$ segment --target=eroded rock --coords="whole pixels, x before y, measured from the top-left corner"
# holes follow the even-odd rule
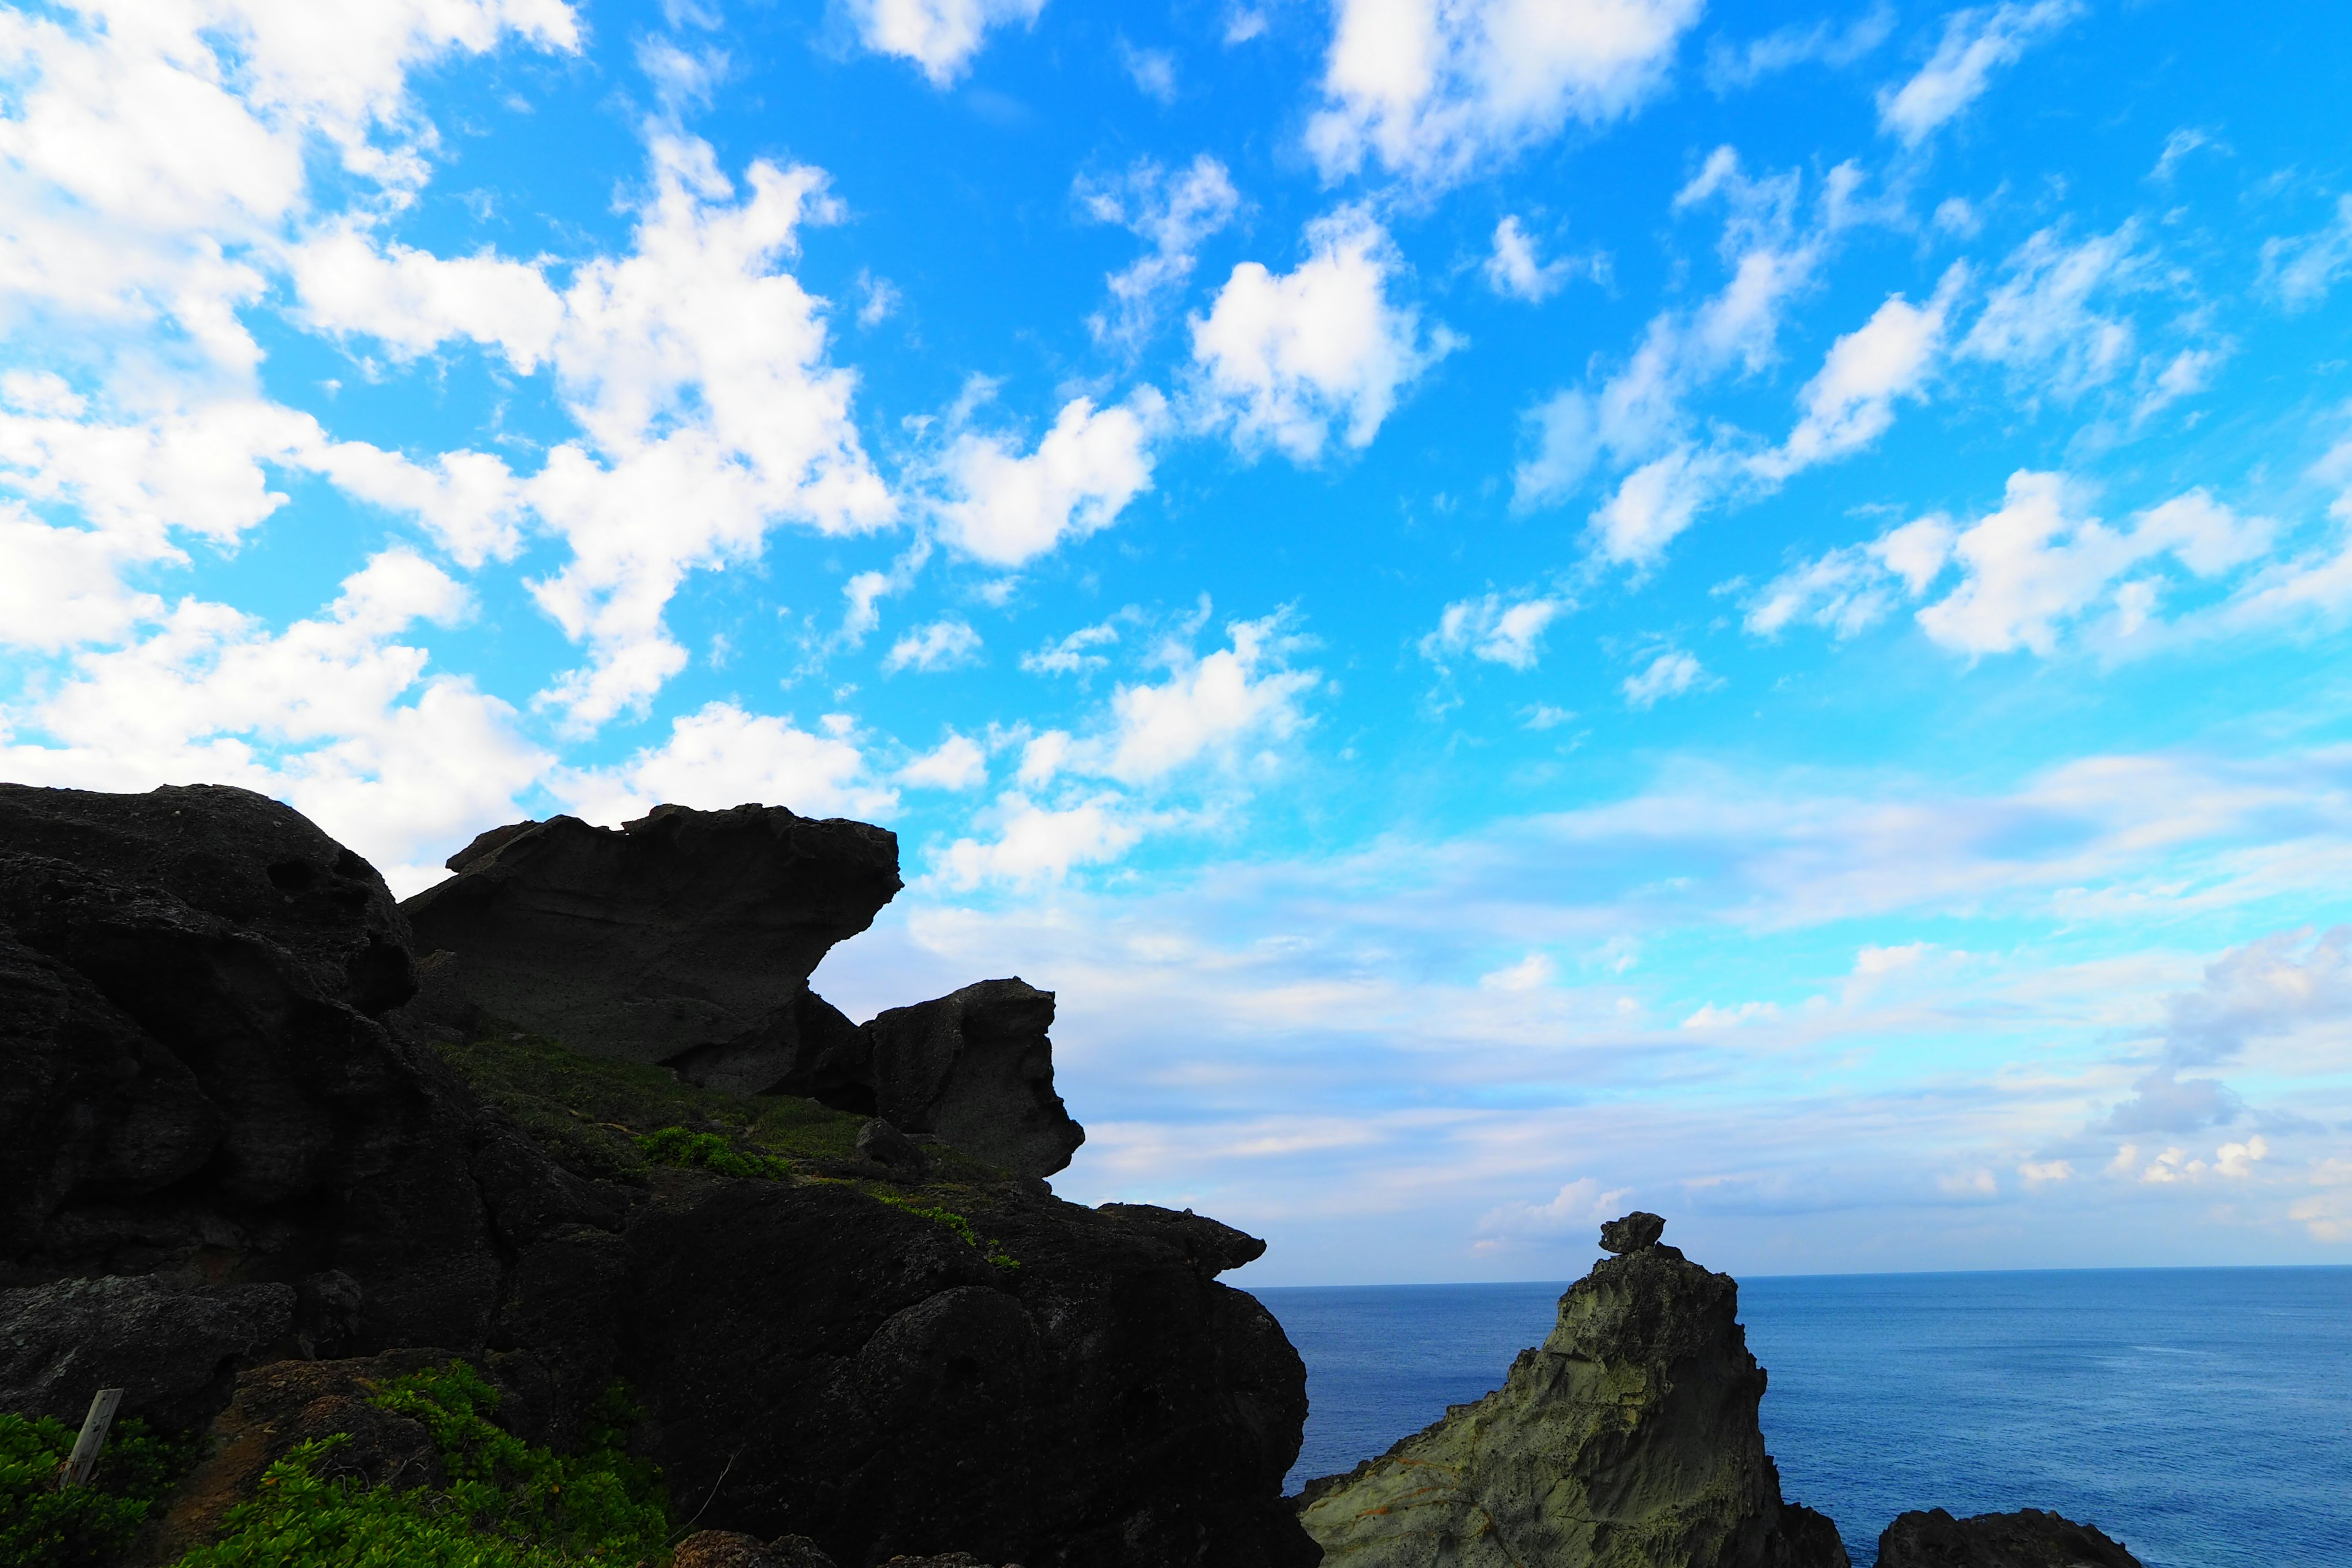
[[[2094,1526],[2076,1523],[2055,1513],[2035,1510],[1958,1519],[1942,1509],[1906,1512],[1893,1521],[1880,1537],[1878,1568],[2141,1568],[2138,1559]]]
[[[1620,1242],[1647,1233],[1651,1240],[1598,1265],[1563,1296],[1553,1333],[1515,1360],[1505,1384],[1345,1475],[1308,1483],[1300,1500],[1301,1520],[1330,1563],[1360,1568],[1844,1568],[1848,1559],[1829,1520],[1784,1501],[1757,1421],[1767,1378],[1748,1350],[1737,1315],[1737,1284],[1656,1241],[1650,1216],[1630,1215],[1603,1230]]]
[[[1011,978],[979,982],[938,999],[881,1013],[863,1027],[877,1112],[907,1131],[936,1133],[960,1150],[1020,1175],[1043,1177],[1065,1169],[1086,1135],[1054,1089],[1050,1030],[1055,1010],[1055,994]]]
[[[895,835],[862,822],[805,819],[783,808],[750,805],[709,813],[666,805],[616,830],[563,816],[486,832],[447,862],[456,875],[403,905],[422,949],[455,952],[463,990],[487,1013],[592,1055],[675,1066],[693,1081],[740,1093],[825,1077],[824,1057],[846,1047],[854,1026],[808,992],[807,978],[834,943],[863,931],[900,887]]]
[[[282,1346],[294,1322],[297,1291],[283,1283],[202,1288],[168,1279],[107,1277],[0,1291],[0,1410],[50,1416],[78,1426],[99,1388],[124,1388],[122,1411],[168,1427],[183,1429],[202,1424],[228,1402],[239,1369]]]

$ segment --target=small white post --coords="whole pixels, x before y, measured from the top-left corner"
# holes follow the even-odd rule
[[[58,1489],[86,1485],[100,1454],[104,1439],[126,1391],[121,1388],[100,1389],[94,1397],[74,1447],[58,1477]]]

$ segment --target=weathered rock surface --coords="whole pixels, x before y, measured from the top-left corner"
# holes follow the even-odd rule
[[[618,1225],[620,1205],[538,1157],[517,1134],[492,1122],[432,1055],[403,1044],[364,1009],[398,1003],[413,984],[399,915],[373,871],[281,805],[239,790],[195,787],[123,796],[8,788],[0,796],[9,824],[0,854],[0,1286],[131,1274],[297,1287],[297,1332],[319,1349],[356,1350],[406,1343],[478,1344],[492,1332],[509,1269],[550,1231],[576,1223]]]
[[[207,1420],[228,1401],[239,1368],[282,1345],[293,1326],[297,1291],[283,1283],[202,1287],[154,1277],[107,1277],[0,1291],[0,1409],[51,1416],[78,1426],[96,1389],[124,1388],[125,1408],[168,1426],[185,1428]]]
[[[1543,1344],[1520,1353],[1501,1389],[1449,1415],[1348,1475],[1309,1483],[1301,1499],[1301,1521],[1324,1550],[1326,1563],[1359,1568],[1843,1568],[1848,1559],[1829,1520],[1784,1501],[1757,1421],[1767,1378],[1746,1347],[1734,1280],[1692,1263],[1631,1215],[1608,1229],[1617,1241],[1647,1233],[1650,1242],[1599,1264],[1561,1299],[1557,1326]]]
[[[1305,1419],[1304,1369],[1275,1320],[1251,1297],[1214,1282],[1181,1247],[1079,1206],[1008,1188],[965,1209],[971,1225],[1021,1264],[1001,1269],[939,1224],[837,1187],[680,1178],[667,1182],[625,1233],[633,1292],[620,1362],[648,1408],[647,1440],[680,1497],[711,1498],[705,1521],[762,1537],[803,1533],[845,1564],[952,1550],[1044,1568],[1098,1563],[1312,1564],[1316,1552],[1278,1495]]]
[[[286,808],[236,790],[57,796],[43,855],[0,837],[0,1295],[1,1405],[87,1405],[95,1363],[57,1372],[88,1322],[54,1306],[91,1291],[169,1296],[192,1346],[172,1385],[133,1394],[124,1411],[175,1424],[219,1401],[224,1367],[277,1353],[360,1358],[248,1366],[215,1436],[243,1458],[197,1488],[220,1506],[297,1436],[367,1426],[353,1458],[373,1480],[415,1473],[415,1436],[361,1410],[355,1369],[472,1357],[508,1392],[500,1419],[534,1441],[569,1443],[582,1403],[620,1374],[650,1411],[643,1436],[702,1523],[769,1540],[797,1532],[853,1568],[898,1553],[967,1552],[1035,1568],[1306,1568],[1316,1551],[1278,1494],[1305,1417],[1304,1369],[1272,1317],[1212,1276],[1259,1245],[1199,1216],[1099,1215],[1014,1183],[957,1200],[978,1233],[1021,1265],[1001,1268],[944,1225],[835,1183],[740,1180],[665,1168],[648,1191],[573,1176],[472,1097],[393,1004],[407,993],[408,954],[365,959],[399,913],[332,844],[302,851],[368,897],[258,904],[231,850],[278,857]],[[141,836],[161,810],[194,847],[175,860]]]
[[[964,1152],[1023,1175],[1045,1177],[1066,1167],[1085,1135],[1054,1089],[1050,1030],[1055,997],[1014,977],[979,982],[938,999],[881,1013],[862,1028],[877,1112],[907,1131],[937,1134]]]
[[[1097,1206],[1097,1212],[1127,1228],[1176,1247],[1204,1278],[1244,1266],[1264,1255],[1266,1245],[1263,1240],[1191,1210],[1175,1211],[1150,1205],[1107,1203]]]
[[[1881,1533],[1878,1568],[2142,1568],[2137,1557],[2095,1527],[2074,1522],[2055,1513],[2035,1510],[1958,1519],[1942,1509],[1902,1513]]]
[[[895,835],[859,822],[805,819],[783,808],[747,805],[713,813],[665,805],[619,829],[600,828],[567,816],[486,832],[446,863],[457,874],[403,905],[421,951],[457,953],[463,986],[487,1012],[589,1054],[676,1066],[693,1081],[744,1093],[825,1076],[825,1057],[848,1046],[849,1022],[808,992],[807,978],[834,943],[863,931],[900,887]]]

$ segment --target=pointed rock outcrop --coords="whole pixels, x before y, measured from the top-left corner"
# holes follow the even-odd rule
[[[1905,1512],[1891,1522],[1879,1540],[1878,1568],[2143,1568],[2137,1558],[2095,1526],[2077,1523],[2053,1512],[2032,1509],[1959,1519],[1942,1509]]]
[[[1832,1522],[1817,1512],[1785,1503],[1757,1420],[1767,1377],[1748,1350],[1737,1313],[1737,1284],[1657,1241],[1664,1221],[1638,1213],[1603,1226],[1603,1247],[1623,1255],[1603,1260],[1563,1296],[1553,1333],[1516,1359],[1505,1384],[1347,1474],[1309,1483],[1301,1499],[1301,1521],[1324,1551],[1327,1568],[1846,1568],[1847,1558]]]

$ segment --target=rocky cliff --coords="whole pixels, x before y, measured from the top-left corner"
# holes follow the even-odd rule
[[[528,828],[473,848],[453,887],[516,854],[500,898],[558,947],[609,912],[605,968],[625,949],[646,957],[602,991],[580,956],[525,962],[483,914],[427,925],[465,946],[417,975],[407,920],[370,868],[283,805],[238,790],[198,787],[126,796],[0,787],[0,1410],[75,1416],[98,1385],[130,1388],[123,1413],[173,1425],[243,1421],[247,1465],[352,1403],[341,1389],[383,1356],[465,1357],[507,1393],[500,1417],[562,1448],[616,1375],[645,1407],[635,1436],[704,1527],[805,1536],[840,1564],[956,1552],[1035,1567],[1311,1564],[1317,1553],[1278,1494],[1305,1417],[1304,1368],[1268,1313],[1213,1277],[1257,1244],[1202,1218],[1139,1207],[1101,1214],[1056,1200],[1033,1174],[1076,1143],[1024,1114],[1050,1100],[1049,995],[1016,984],[889,1026],[840,1059],[874,1101],[975,1138],[1011,1126],[1027,1177],[940,1136],[914,1144],[807,1100],[679,1081],[660,1061],[778,1025],[833,933],[863,924],[897,880],[889,835],[758,812],[662,815],[630,834]],[[591,1057],[498,1009],[581,1027],[600,997],[618,1016]],[[789,879],[842,847],[855,875],[808,877],[809,909],[793,913]],[[322,1368],[323,1390],[281,1421],[256,1417],[312,1387],[288,1362]],[[767,963],[763,983],[723,990],[715,975],[736,962]]]
[[[2030,1510],[1958,1519],[1942,1509],[1906,1512],[1892,1521],[1879,1538],[1877,1568],[2143,1568],[2137,1557],[2094,1526],[2076,1523],[2051,1511]]]
[[[1614,1253],[1563,1295],[1553,1333],[1515,1360],[1504,1386],[1475,1404],[1452,1407],[1444,1418],[1345,1475],[1309,1483],[1301,1498],[1301,1519],[1330,1564],[1362,1568],[1843,1568],[1848,1559],[1829,1520],[1784,1501],[1757,1421],[1766,1382],[1737,1319],[1737,1285],[1662,1244],[1659,1216],[1636,1214],[1603,1227],[1603,1246]]]

